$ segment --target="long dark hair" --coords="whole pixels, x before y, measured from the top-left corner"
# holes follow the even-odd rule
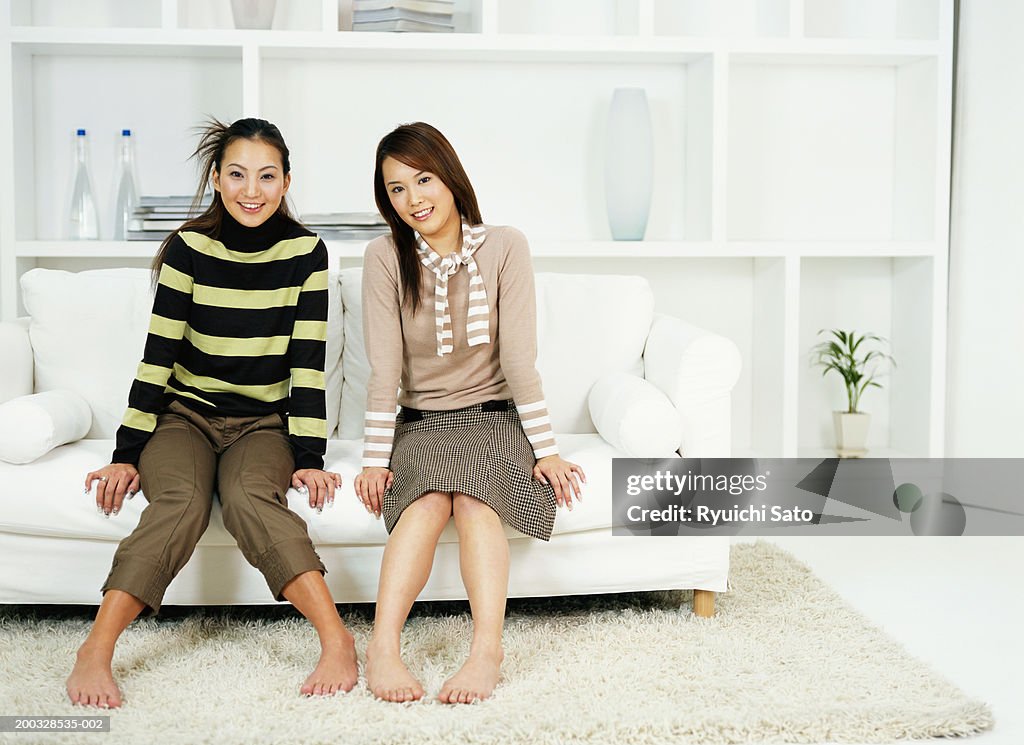
[[[426,123],[418,122],[399,126],[383,138],[377,146],[374,177],[374,195],[378,210],[390,227],[398,255],[402,287],[406,299],[410,302],[413,314],[418,309],[420,298],[420,263],[413,229],[403,221],[392,206],[382,172],[382,164],[386,157],[391,157],[413,168],[430,172],[440,179],[453,194],[456,209],[470,224],[477,225],[483,223],[473,187],[452,145],[439,130]]]
[[[220,172],[221,161],[228,146],[237,139],[246,139],[262,141],[278,150],[282,161],[283,175],[290,173],[289,150],[278,127],[267,120],[252,118],[240,119],[229,125],[214,118],[209,119],[195,130],[200,137],[198,145],[190,157],[198,161],[201,177],[191,205],[190,214],[194,214],[199,208],[214,171]],[[188,220],[163,240],[152,264],[154,284],[157,280],[160,270],[165,261],[169,244],[178,233],[184,231],[194,231],[218,239],[226,210],[219,192],[214,192],[211,204],[204,212]],[[276,213],[294,222],[295,218],[290,214],[286,199],[282,199]]]

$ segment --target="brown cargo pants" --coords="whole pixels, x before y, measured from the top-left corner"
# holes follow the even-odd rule
[[[298,575],[310,571],[327,572],[310,542],[305,522],[287,507],[286,495],[294,469],[294,458],[281,415],[274,414],[262,417],[206,417],[175,401],[158,418],[156,429],[142,452],[139,465],[141,488],[148,502],[134,531],[120,543],[102,592],[115,588],[129,593],[144,602],[154,613],[159,610],[166,587],[187,562],[209,523],[215,486],[220,499],[224,525],[237,542],[246,560],[263,574],[273,596],[282,601],[282,588]]]

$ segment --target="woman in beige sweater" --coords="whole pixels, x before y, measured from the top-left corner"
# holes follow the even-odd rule
[[[371,242],[365,252],[363,280],[364,335],[370,368],[362,471],[355,481],[356,493],[370,512],[383,517],[390,535],[383,557],[373,635],[367,649],[367,682],[374,695],[393,702],[421,699],[425,691],[399,658],[400,633],[412,605],[428,578],[439,535],[452,516],[459,535],[461,571],[473,617],[473,638],[468,661],[443,686],[437,698],[446,703],[467,703],[490,696],[498,681],[503,654],[501,642],[508,582],[509,554],[503,523],[529,536],[549,540],[557,506],[571,507],[586,479],[580,467],[559,457],[536,367],[536,318],[534,281],[526,238],[514,228],[483,225],[474,191],[450,142],[431,125],[419,123],[397,127],[378,145],[374,178],[375,201],[392,232]]]

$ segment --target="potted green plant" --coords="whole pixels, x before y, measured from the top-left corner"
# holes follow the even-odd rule
[[[817,334],[830,336],[812,348],[812,365],[822,367],[824,376],[833,371],[842,377],[847,394],[848,410],[832,412],[836,435],[836,452],[841,457],[862,457],[867,451],[865,445],[871,416],[860,410],[860,401],[868,387],[883,387],[877,380],[885,365],[891,364],[895,368],[895,360],[882,349],[888,343],[884,338],[872,333],[858,334],[854,331],[846,331],[838,329],[821,329]]]

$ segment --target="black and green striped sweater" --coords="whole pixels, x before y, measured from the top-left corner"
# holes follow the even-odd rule
[[[156,427],[157,417],[171,399],[207,416],[261,416],[278,413],[286,417],[297,468],[322,468],[326,444],[325,356],[328,301],[327,282],[327,253],[323,242],[305,228],[277,214],[256,228],[245,227],[226,214],[217,240],[196,232],[181,232],[171,240],[160,272],[144,354],[129,394],[129,405],[117,434],[112,462],[137,464],[143,448]]]

